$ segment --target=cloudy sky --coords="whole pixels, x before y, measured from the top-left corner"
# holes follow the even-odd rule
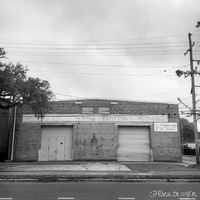
[[[188,48],[188,32],[192,33],[192,39],[195,43],[194,49],[194,59],[200,59],[200,28],[196,28],[197,21],[200,21],[200,0],[5,0],[7,1],[0,0],[0,41],[1,47],[5,48],[8,58],[5,62],[21,63],[29,69],[28,76],[38,77],[44,80],[48,80],[57,99],[90,98],[124,99],[142,101],[151,101],[173,103],[178,103],[177,96],[189,106],[191,105],[190,84],[190,78],[178,78],[175,73],[176,69],[189,70],[189,55],[183,56]],[[186,110],[183,105],[180,105],[180,110]]]

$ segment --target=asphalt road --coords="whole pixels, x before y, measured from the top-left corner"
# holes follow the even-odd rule
[[[120,183],[93,182],[65,183],[60,183],[56,182],[54,183],[0,183],[0,200],[62,200],[66,199],[83,200],[144,200],[156,200],[160,199],[171,200],[200,200],[200,183],[178,183],[156,182],[148,182]]]

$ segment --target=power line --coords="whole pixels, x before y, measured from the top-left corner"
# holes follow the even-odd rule
[[[143,56],[160,55],[168,55],[177,54],[181,54],[184,52],[160,52],[160,51],[156,53],[140,52],[142,53],[136,52],[138,53],[132,52],[134,53],[124,52],[124,54],[118,54],[117,51],[114,55],[114,53],[110,54],[106,53],[107,54],[99,54],[95,53],[91,54],[85,53],[86,54],[81,53],[77,54],[79,53],[63,54],[37,54],[21,53],[9,53],[9,55],[16,55],[33,56],[55,56],[53,57],[58,56],[104,56],[108,57],[109,56],[126,56],[124,57],[129,56]]]
[[[179,90],[174,90],[166,92],[154,94],[153,95],[149,95],[137,97],[135,98],[143,98],[155,96],[166,94],[175,92],[184,90],[189,88],[191,87],[185,87],[187,88],[177,89]]]
[[[1,42],[4,41],[26,42],[35,42],[39,43],[43,42],[44,43],[51,42],[55,43],[55,42],[59,43],[68,42],[103,42],[107,41],[105,42],[112,41],[130,41],[145,40],[158,39],[178,37],[185,37],[185,35],[181,34],[177,35],[173,35],[165,36],[146,37],[136,38],[132,38],[116,39],[111,39],[97,40],[99,39],[91,40],[74,40],[66,41],[68,40],[63,41],[51,40],[52,41],[48,40],[16,40],[2,39],[0,40]]]
[[[45,45],[50,46],[48,45],[57,46],[88,46],[92,45],[97,46],[129,46],[148,45],[162,45],[167,44],[165,45],[174,44],[172,45],[179,44],[185,44],[188,42],[181,42],[183,41],[177,42],[149,42],[133,43],[101,43],[69,43],[63,43],[65,42],[59,43],[42,43],[26,42],[9,42],[1,41],[1,44],[8,45]]]
[[[45,70],[28,70],[31,71],[45,73],[63,73],[68,74],[83,75],[96,75],[103,76],[101,75],[106,76],[138,76],[136,77],[143,76],[176,76],[175,74],[173,75],[157,75],[141,74],[116,74],[112,73],[112,74],[103,73],[99,73],[83,72],[73,72],[67,71],[69,72],[65,71],[51,71],[47,70],[49,71]]]
[[[144,49],[149,48],[153,48],[151,49],[156,48],[156,49],[159,48],[173,48],[182,47],[186,45],[170,45],[162,46],[158,45],[159,46],[145,46],[129,47],[91,47],[93,46],[85,47],[32,47],[16,46],[8,46],[3,48],[10,49],[17,49],[15,48],[20,49],[43,49],[60,50],[95,50],[93,49],[98,50],[102,50],[119,49],[126,49],[124,50],[136,48],[139,49],[146,48]],[[111,44],[110,46],[112,46]]]
[[[137,97],[135,97],[135,99],[142,98],[150,97],[160,95],[171,93],[184,90],[189,88],[191,87],[185,87],[187,88],[177,89],[179,90],[174,90],[166,92],[154,94],[153,95],[149,95]],[[74,96],[67,94],[54,93],[62,96],[69,96],[76,97],[78,96]],[[86,99],[90,99],[92,98],[88,98]],[[83,98],[82,96],[81,98]]]
[[[85,66],[89,67],[87,66],[95,67],[93,66],[102,67],[109,67],[126,68],[136,68],[134,67],[139,68],[143,67],[146,68],[159,68],[164,67],[162,68],[177,67],[185,67],[189,65],[190,64],[181,65],[183,66],[177,65],[178,66],[174,65],[170,65],[172,66],[166,65],[167,66],[163,65],[136,65],[138,66],[134,65],[125,65],[113,64],[107,65],[109,64],[93,64],[77,63],[72,63],[56,62],[48,62],[34,61],[20,60],[10,59],[8,60],[19,62],[34,63],[45,64],[58,65],[62,65],[69,66],[67,65],[74,66]]]
[[[96,54],[96,51],[98,54],[98,49],[95,49],[95,53],[94,51],[90,53],[91,52],[86,52],[82,53],[78,52],[79,53],[74,52],[72,53],[64,51],[62,52],[56,52],[50,51],[52,52],[48,52],[44,51],[46,52],[40,51],[42,52],[34,51],[36,52],[31,52],[25,51],[27,52],[17,51],[18,52],[12,51],[8,52],[9,54],[13,54],[17,53],[22,54],[39,54],[43,53],[56,55],[59,54],[85,54],[83,55],[88,54]],[[163,50],[159,49],[161,50],[156,50],[140,51],[116,51],[106,52],[106,54],[109,53],[115,54],[116,53],[131,53],[129,54],[140,53],[138,54],[143,53],[155,53],[159,52],[162,53],[175,52],[179,52],[181,51],[177,49],[173,50],[171,50],[165,49],[167,50]],[[137,50],[136,48],[135,50]]]

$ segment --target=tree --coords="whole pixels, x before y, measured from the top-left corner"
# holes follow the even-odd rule
[[[48,81],[37,78],[27,77],[27,73],[28,69],[24,67],[19,63],[15,65],[12,63],[7,64],[0,61],[0,108],[11,108],[15,106],[20,106],[27,105],[31,107],[35,114],[39,118],[43,118],[45,114],[49,111],[50,107],[50,101],[54,100],[54,95],[51,90],[50,85]],[[3,48],[0,48],[0,58],[3,58],[7,55]]]
[[[5,50],[3,49],[5,48],[0,48],[0,58],[4,58],[6,54]]]
[[[180,130],[183,141],[184,142],[194,142],[194,128],[193,123],[189,122],[188,120],[184,118],[180,118]]]

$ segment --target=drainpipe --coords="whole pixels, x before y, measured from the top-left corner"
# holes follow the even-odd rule
[[[13,161],[14,147],[15,134],[16,126],[16,120],[17,106],[14,107],[14,112],[13,127],[12,136],[11,151],[11,161]]]

